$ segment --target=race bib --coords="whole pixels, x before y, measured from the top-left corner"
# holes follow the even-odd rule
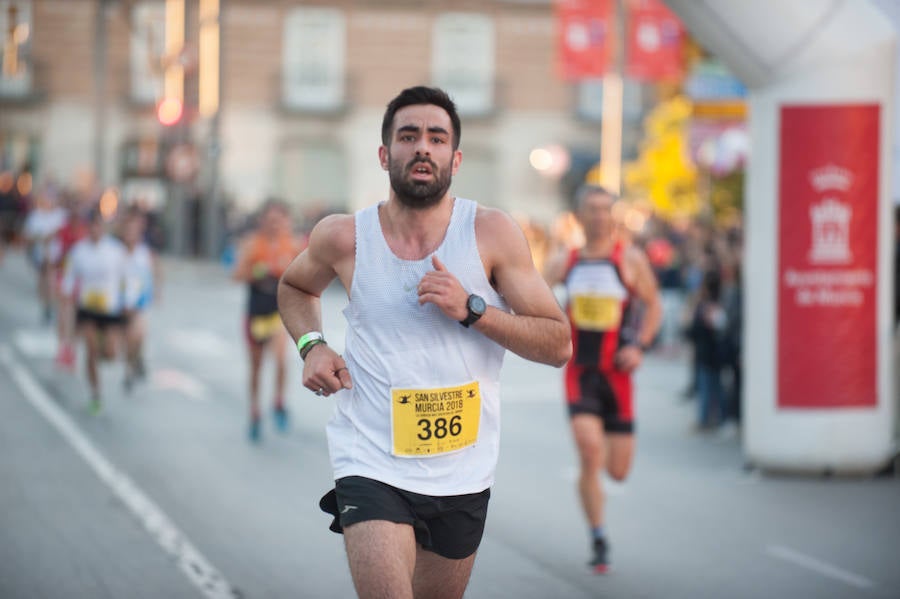
[[[478,381],[459,386],[425,389],[391,389],[393,454],[400,457],[429,457],[459,450],[474,444],[478,437],[481,409],[481,399]]]
[[[583,330],[604,331],[619,328],[622,316],[622,304],[619,298],[589,294],[580,294],[572,296],[571,305],[572,320],[576,327]]]
[[[107,298],[107,294],[102,291],[95,291],[86,291],[82,299],[82,308],[89,311],[97,313],[106,313],[110,307]]]

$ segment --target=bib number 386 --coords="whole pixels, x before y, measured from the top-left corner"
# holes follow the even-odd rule
[[[426,457],[444,454],[468,447],[476,442],[480,423],[481,401],[478,381],[454,387],[415,389],[392,389],[392,424],[393,454],[402,457]]]

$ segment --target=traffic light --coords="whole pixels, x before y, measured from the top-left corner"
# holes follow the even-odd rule
[[[157,117],[160,123],[165,126],[172,126],[176,124],[180,121],[184,111],[182,100],[172,97],[165,97],[157,104]]]

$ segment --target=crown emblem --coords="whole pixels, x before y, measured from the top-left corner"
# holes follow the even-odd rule
[[[852,173],[847,169],[832,164],[814,169],[809,173],[810,182],[817,192],[823,192],[829,190],[847,191],[851,186],[853,179]]]
[[[824,264],[841,264],[850,262],[851,258],[849,243],[849,227],[852,211],[850,206],[833,198],[825,198],[821,202],[810,207],[810,216],[812,227],[812,248],[810,252],[810,259],[813,263]]]

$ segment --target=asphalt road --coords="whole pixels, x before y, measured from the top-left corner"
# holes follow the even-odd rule
[[[55,369],[53,330],[41,325],[32,276],[20,254],[11,253],[0,269],[0,598],[209,597],[333,598],[354,596],[340,537],[327,530],[329,519],[317,509],[318,498],[332,483],[323,429],[332,405],[300,387],[298,359],[290,372],[291,431],[279,435],[267,420],[260,446],[246,442],[246,369],[241,330],[243,293],[217,264],[168,260],[163,302],[152,310],[148,349],[149,379],[128,396],[122,391],[122,366],[110,363],[102,370],[106,407],[97,417],[86,413],[87,389],[81,370],[74,376]],[[900,478],[829,478],[768,475],[744,468],[739,436],[700,436],[690,433],[693,405],[678,398],[687,378],[683,358],[650,356],[638,376],[638,451],[632,476],[626,483],[609,485],[608,525],[615,570],[602,578],[587,572],[588,538],[575,492],[576,461],[560,396],[560,372],[508,355],[503,374],[503,440],[486,532],[467,594],[469,598],[577,599],[593,597],[742,598],[771,597],[900,597]],[[323,302],[326,332],[332,345],[342,346],[344,292],[332,287]]]

